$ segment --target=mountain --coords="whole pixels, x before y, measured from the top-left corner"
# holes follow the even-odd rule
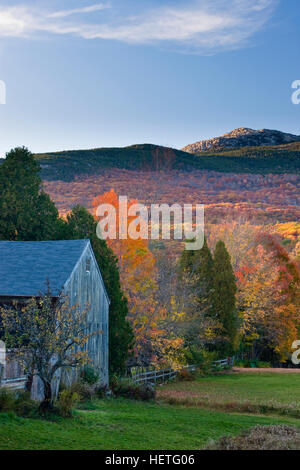
[[[150,144],[135,145],[122,148],[102,148],[86,150],[75,150],[37,154],[35,156],[41,166],[41,176],[44,181],[73,181],[84,176],[101,174],[106,169],[118,169],[142,171],[158,171],[165,172],[169,170],[178,170],[184,172],[192,172],[196,170],[207,170],[230,173],[252,173],[257,174],[300,173],[300,141],[287,144],[279,145],[271,145],[235,148],[214,149],[197,154],[193,154],[179,150]]]
[[[35,155],[41,166],[42,174],[42,178],[46,180],[54,180],[56,179],[69,180],[82,174],[95,174],[103,169],[116,168],[128,170],[163,171],[174,169],[183,170],[190,166],[193,167],[197,162],[197,157],[176,149],[169,148],[150,144],[143,144],[120,148],[102,148],[87,150],[80,150],[49,153]]]
[[[196,155],[170,148],[148,144],[119,148],[107,148],[87,150],[64,151],[55,153],[37,154],[36,157],[40,164],[42,170],[41,175],[44,180],[58,180],[71,181],[83,175],[99,174],[103,169],[115,168],[127,170],[158,171],[176,170],[187,171],[199,170],[203,169],[222,172],[241,173],[300,173],[300,142],[275,146],[243,147],[242,148],[205,152]]]
[[[300,142],[300,136],[295,135],[282,132],[281,131],[265,129],[255,130],[248,128],[238,128],[230,132],[217,137],[201,141],[185,146],[182,150],[188,153],[196,154],[205,151],[216,151],[246,147],[274,146],[287,144],[295,142]]]

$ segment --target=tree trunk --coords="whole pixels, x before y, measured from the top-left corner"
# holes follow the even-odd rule
[[[29,373],[27,377],[26,383],[25,386],[25,391],[31,394],[31,392],[33,381],[33,377],[34,377],[32,373]]]
[[[41,402],[40,407],[40,411],[45,412],[51,410],[53,406],[52,395],[51,381],[49,382],[48,380],[42,379],[43,384],[44,388],[44,400]]]

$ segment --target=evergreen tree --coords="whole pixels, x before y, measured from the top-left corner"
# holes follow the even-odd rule
[[[219,241],[216,246],[214,254],[214,284],[213,307],[217,320],[221,325],[219,350],[222,355],[230,355],[237,349],[238,327],[238,316],[236,306],[236,298],[235,298],[237,290],[234,272],[231,263],[230,256],[223,241]]]
[[[132,330],[126,318],[128,313],[127,301],[121,289],[120,280],[117,261],[113,253],[107,246],[105,242],[96,237],[96,223],[93,217],[85,208],[78,206],[69,214],[66,221],[59,217],[58,211],[48,195],[42,189],[42,182],[39,174],[40,168],[32,153],[24,147],[15,149],[8,153],[4,162],[0,167],[0,239],[15,241],[34,241],[68,239],[78,239],[89,238],[99,266],[111,301],[109,323],[109,353],[110,373],[124,374],[129,352],[133,347],[134,339]]]
[[[213,316],[212,307],[212,298],[214,286],[213,283],[213,259],[205,237],[202,249],[198,250],[184,250],[181,256],[179,264],[180,266],[180,278],[187,274],[192,278],[192,284],[198,298],[198,303],[202,312],[204,311],[206,316]]]
[[[97,262],[100,268],[107,291],[111,301],[109,316],[109,364],[110,374],[124,374],[127,360],[134,345],[134,336],[130,325],[127,320],[128,310],[127,300],[122,291],[121,287],[117,260],[111,249],[108,248],[106,242],[98,238],[96,234],[96,222],[93,217],[84,207],[76,206],[68,216],[64,230],[64,239],[90,239]]]
[[[4,240],[21,241],[30,241],[55,239],[60,222],[58,212],[54,204],[46,193],[42,189],[42,183],[39,175],[40,167],[29,150],[23,147],[12,150],[6,155],[6,159],[0,167],[0,239]]]
[[[177,295],[182,298],[179,301],[180,309],[185,312],[185,318],[183,336],[184,336],[187,361],[197,362],[199,357],[202,356],[203,348],[209,347],[212,339],[207,336],[206,331],[214,327],[215,321],[212,308],[213,284],[213,259],[205,238],[203,248],[199,250],[184,250],[179,261],[179,283],[177,287]]]

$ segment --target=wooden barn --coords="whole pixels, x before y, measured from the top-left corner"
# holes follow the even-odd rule
[[[32,297],[39,297],[41,293],[46,292],[48,282],[54,299],[58,299],[63,294],[68,296],[70,305],[76,305],[83,309],[89,304],[89,311],[87,319],[89,332],[98,332],[89,339],[87,345],[88,353],[93,366],[99,375],[99,381],[103,385],[108,385],[108,329],[110,301],[97,263],[89,240],[72,240],[68,241],[18,242],[0,241],[0,306],[7,306],[16,301],[22,304]],[[17,364],[12,361],[7,361],[2,374],[2,384],[10,384],[22,379],[22,372]],[[33,398],[42,399],[41,393],[42,387],[36,379],[33,389]],[[74,375],[63,374],[64,380],[74,381]]]

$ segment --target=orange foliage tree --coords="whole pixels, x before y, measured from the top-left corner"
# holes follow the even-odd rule
[[[291,347],[294,340],[299,339],[300,327],[300,314],[299,310],[300,300],[299,282],[300,278],[299,268],[296,262],[292,260],[287,252],[273,235],[262,232],[256,238],[256,247],[248,252],[247,261],[236,273],[239,287],[239,303],[243,316],[243,331],[246,344],[251,345],[253,349],[253,357],[258,356],[266,349],[274,351],[282,361],[286,361],[292,353]]]
[[[118,236],[120,226],[119,219],[125,215],[120,213],[119,197],[112,188],[110,191],[96,197],[93,202],[96,220],[100,218],[96,215],[98,206],[102,204],[110,204],[116,209],[116,221],[117,235],[116,239],[107,239],[107,243],[118,258],[122,286],[128,299],[129,305],[129,320],[134,330],[136,343],[135,352],[135,358],[138,364],[144,364],[169,362],[168,354],[171,350],[180,346],[178,340],[170,339],[164,325],[166,318],[166,309],[160,305],[158,291],[156,260],[149,248],[147,239],[140,238],[133,241],[128,235],[128,227],[135,217],[127,216],[127,237],[121,240]],[[128,200],[128,209],[138,202],[135,200]]]

